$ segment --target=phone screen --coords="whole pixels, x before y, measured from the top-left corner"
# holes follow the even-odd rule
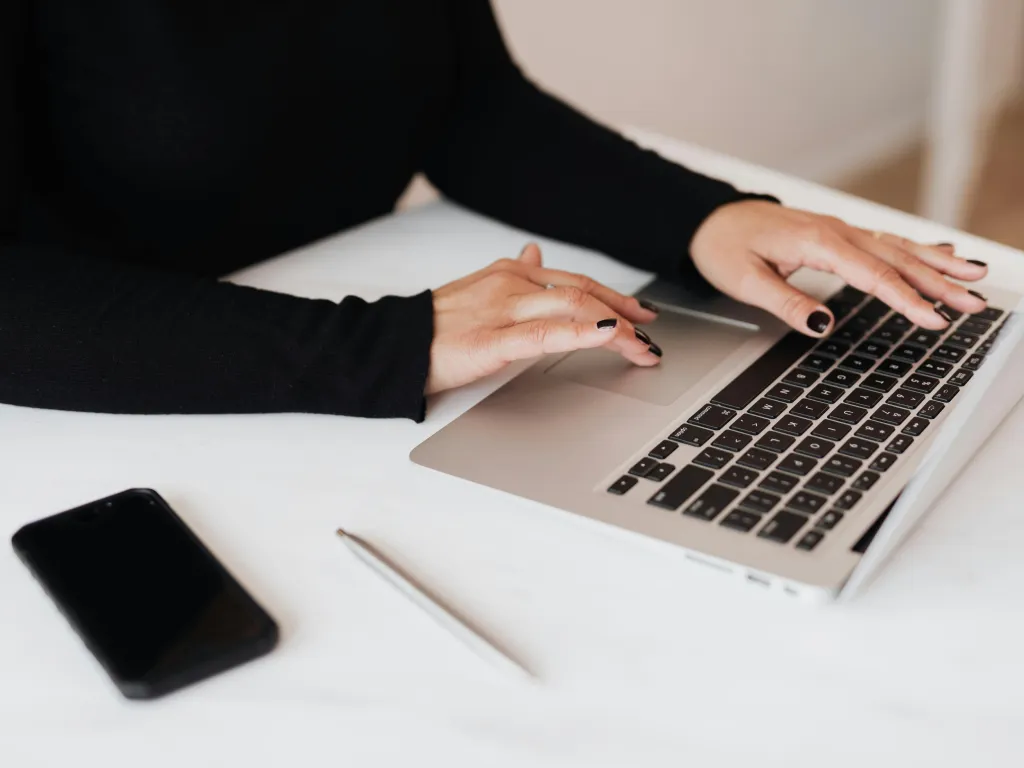
[[[12,539],[16,550],[126,695],[140,698],[158,695],[268,651],[278,636],[273,620],[245,591],[156,493],[138,488],[27,525]]]

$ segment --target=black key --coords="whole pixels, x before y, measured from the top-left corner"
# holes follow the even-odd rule
[[[834,359],[823,355],[815,354],[811,354],[804,358],[799,364],[803,368],[819,372],[823,372],[827,370],[836,363]]]
[[[877,373],[871,373],[860,383],[864,387],[879,390],[883,392],[887,392],[893,388],[897,383],[897,379],[890,376]]]
[[[878,472],[883,472],[893,465],[898,457],[898,456],[894,454],[883,451],[874,460],[869,467],[870,470]]]
[[[901,434],[895,437],[886,447],[886,451],[893,453],[900,454],[904,453],[913,443],[913,437]]]
[[[835,407],[829,415],[829,418],[849,424],[855,424],[862,420],[867,414],[867,410],[859,407],[850,405],[843,403]]]
[[[648,500],[648,504],[671,510],[676,510],[713,476],[713,472],[693,465],[686,465],[682,469]]]
[[[748,508],[761,513],[766,513],[771,511],[778,503],[781,500],[779,496],[760,490],[753,490],[746,495],[740,502],[740,506]]]
[[[807,437],[795,448],[795,452],[818,459],[822,458],[830,452],[835,445],[830,441],[813,437]],[[785,468],[785,461],[780,467]]]
[[[862,388],[857,388],[847,396],[844,402],[855,406],[870,408],[877,404],[881,399],[882,395],[876,392],[867,390]]]
[[[895,314],[887,320],[883,325],[887,327],[892,327],[904,331],[911,329],[912,323],[906,317],[900,314]]]
[[[746,408],[749,404],[814,346],[817,342],[812,338],[797,332],[790,332],[779,341],[712,398],[713,403],[738,410]]]
[[[837,385],[841,387],[851,387],[859,380],[860,374],[847,370],[835,370],[826,376],[824,380],[824,385]]]
[[[764,478],[758,486],[762,488],[783,495],[785,495],[795,488],[798,481],[793,477],[782,472],[773,471]]]
[[[699,464],[714,469],[718,469],[726,465],[733,456],[728,452],[709,447],[705,449],[693,459],[694,463]]]
[[[855,433],[857,437],[880,442],[888,439],[892,434],[894,430],[893,426],[872,420],[868,420]]]
[[[900,431],[904,434],[917,437],[928,427],[929,423],[928,419],[919,418],[915,417]]]
[[[814,514],[828,501],[822,497],[806,491],[800,490],[789,500],[788,505],[797,510],[806,512],[810,514]]]
[[[932,352],[934,357],[940,360],[952,362],[959,362],[966,354],[965,350],[955,347],[949,346],[944,344]]]
[[[835,294],[832,298],[851,303],[855,306],[861,303],[867,297],[866,293],[850,285],[846,285]]]
[[[868,491],[876,483],[880,476],[880,475],[874,472],[863,472],[852,485],[852,488],[861,491]]]
[[[918,410],[917,415],[928,419],[934,419],[940,414],[945,407],[943,403],[932,400],[926,403]]]
[[[920,365],[917,370],[920,373],[941,378],[945,376],[954,366],[950,363],[933,358],[929,358]]]
[[[791,415],[785,415],[774,425],[777,431],[792,435],[799,436],[803,434],[811,426],[812,422],[807,419]]]
[[[792,415],[814,419],[818,418],[828,410],[828,405],[816,401],[805,399],[792,406],[789,413]]]
[[[913,367],[910,363],[903,361],[890,358],[881,362],[876,370],[876,373],[882,373],[899,377],[904,375]]]
[[[743,532],[748,532],[758,524],[761,520],[761,516],[755,513],[740,509],[736,509],[729,513],[720,523],[721,526],[737,530]]]
[[[857,305],[834,298],[825,302],[826,306],[831,310],[834,316],[837,321],[841,320],[847,316],[855,309]]]
[[[892,353],[892,357],[899,358],[913,363],[917,363],[927,354],[926,350],[920,347],[905,344],[901,344]]]
[[[751,448],[737,460],[737,464],[756,470],[763,470],[768,468],[778,457],[773,453],[755,448]]]
[[[973,375],[973,373],[967,370],[961,369],[956,372],[953,375],[949,380],[951,384],[962,386],[969,382]]]
[[[847,511],[852,509],[862,496],[862,494],[853,490],[845,490],[835,502],[835,508],[841,510]]]
[[[768,420],[751,414],[744,413],[733,423],[731,429],[753,435],[759,434],[772,423]]]
[[[803,389],[797,386],[781,383],[776,385],[766,392],[766,397],[788,403],[794,402],[801,397],[803,393]]]
[[[850,350],[850,345],[831,339],[827,339],[819,344],[816,350],[817,353],[835,358],[843,357]]]
[[[623,495],[638,483],[637,478],[626,475],[621,477],[607,489],[608,492],[617,495]]]
[[[976,354],[970,356],[963,362],[962,367],[970,371],[976,371],[981,365],[984,360],[984,356]]]
[[[707,404],[688,420],[689,424],[694,424],[716,430],[723,427],[736,416],[736,411],[732,409],[711,404]]]
[[[812,437],[822,438],[825,440],[837,441],[842,439],[849,433],[851,426],[827,419],[818,424],[811,433]]]
[[[824,471],[843,477],[849,477],[856,473],[862,467],[862,463],[860,460],[837,454],[828,459],[823,466]]]
[[[827,403],[836,403],[844,393],[843,390],[837,387],[822,384],[816,387],[808,393],[807,397],[814,399],[823,401]]]
[[[864,356],[877,359],[882,357],[890,350],[891,346],[877,339],[870,339],[862,343],[856,348],[857,355]]]
[[[831,530],[841,521],[844,515],[841,511],[833,509],[825,513],[816,523],[816,527],[823,530]]]
[[[934,394],[934,398],[939,401],[945,403],[951,402],[959,392],[959,387],[950,384],[946,384],[939,388]]]
[[[751,437],[731,430],[727,430],[716,438],[712,444],[715,447],[735,452],[744,449],[751,439]]]
[[[919,346],[927,349],[935,345],[941,337],[942,334],[932,331],[917,329],[910,334],[903,342]]]
[[[783,378],[782,382],[805,388],[813,384],[820,376],[818,373],[798,368],[792,370]]]
[[[990,329],[991,325],[989,322],[972,318],[964,321],[960,325],[958,329],[959,332],[975,334],[976,335],[983,335]]]
[[[958,320],[962,317],[964,313],[949,306],[945,304],[940,304],[941,310],[946,314],[954,321]]]
[[[872,321],[872,323],[876,322],[890,312],[890,307],[878,298],[873,298],[859,311],[858,316],[866,318]]]
[[[885,401],[889,404],[912,409],[917,407],[926,398],[923,394],[911,390],[900,388]]]
[[[823,532],[812,530],[805,533],[796,544],[796,548],[807,551],[812,551],[820,542],[824,537]]]
[[[945,343],[951,345],[968,349],[972,348],[978,341],[978,336],[972,334],[957,332],[950,335],[945,341]]]
[[[758,472],[734,465],[720,475],[719,481],[728,485],[741,488],[746,488],[758,478]]]
[[[897,425],[902,424],[906,419],[910,417],[910,411],[899,407],[886,404],[881,405],[872,415],[873,419],[890,424]]]
[[[879,341],[891,345],[897,342],[905,335],[903,330],[890,327],[885,323],[871,334],[871,339]]]
[[[790,447],[796,439],[794,437],[779,433],[775,431],[769,431],[754,444],[760,448],[777,453],[781,453]]]
[[[777,468],[799,476],[804,476],[816,466],[817,462],[813,459],[791,454],[784,458]]]
[[[875,363],[874,359],[854,354],[850,354],[839,363],[840,367],[848,369],[858,373],[862,373],[871,369]],[[828,376],[825,381],[829,381]]]
[[[865,316],[862,311],[847,321],[844,327],[850,328],[865,332],[874,326],[878,319]]]
[[[678,444],[672,441],[666,440],[660,443],[647,454],[654,459],[662,460],[666,458],[674,452],[678,448]]]
[[[999,319],[1004,314],[1004,310],[993,307],[987,307],[987,308],[978,313],[973,313],[972,318],[989,321],[994,321]]]
[[[709,521],[717,517],[739,494],[740,492],[715,483],[683,510],[683,514]]]
[[[773,420],[784,412],[785,406],[776,401],[762,398],[749,408],[750,412]]]
[[[664,480],[674,472],[676,468],[674,465],[666,463],[659,463],[646,475],[646,479],[651,480],[656,482],[660,482]]]
[[[677,442],[698,447],[703,445],[709,439],[714,435],[713,431],[697,426],[685,424],[678,427],[677,429],[669,438]]]
[[[780,511],[759,531],[758,536],[779,543],[786,543],[803,527],[807,520],[804,516],[787,511]]]
[[[976,350],[977,354],[985,355],[990,351],[994,343],[995,339],[991,338],[982,343],[982,345]]]
[[[831,495],[837,491],[843,484],[844,480],[834,475],[823,472],[818,472],[806,482],[804,487],[810,490],[827,495]]]
[[[843,343],[852,344],[858,343],[865,335],[865,331],[847,325],[833,332],[830,338],[834,339]]]
[[[629,474],[638,477],[644,477],[659,463],[650,458],[645,457],[640,460],[628,470]]]
[[[928,394],[940,383],[938,379],[918,373],[914,373],[909,376],[903,384],[906,388],[911,389]]]
[[[879,445],[869,440],[865,440],[854,437],[849,440],[839,449],[839,453],[859,459],[868,459],[877,449]]]

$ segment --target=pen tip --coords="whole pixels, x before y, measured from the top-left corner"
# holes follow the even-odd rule
[[[339,528],[336,530],[336,534],[341,537],[346,537],[348,534],[343,529]]]

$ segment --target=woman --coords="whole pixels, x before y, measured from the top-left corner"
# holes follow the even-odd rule
[[[985,265],[957,258],[949,245],[930,247],[860,231],[834,219],[792,210],[677,166],[637,147],[539,90],[520,74],[504,46],[488,0],[252,0],[94,0],[7,0],[0,12],[0,401],[27,406],[108,412],[171,413],[300,411],[423,419],[426,395],[490,374],[511,360],[584,347],[607,346],[642,367],[657,364],[660,350],[636,325],[653,320],[654,310],[583,277],[543,268],[536,248],[431,292],[368,303],[352,296],[339,303],[309,300],[219,282],[218,276],[388,212],[414,173],[421,170],[449,199],[513,225],[594,249],[680,282],[709,285],[774,313],[805,334],[826,335],[834,322],[827,309],[783,280],[800,265],[831,271],[887,302],[922,327],[940,329],[948,323],[915,289],[968,313],[984,309],[984,299],[945,279],[981,279]]]

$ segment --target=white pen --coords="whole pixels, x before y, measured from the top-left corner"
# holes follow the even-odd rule
[[[438,624],[462,642],[482,659],[496,666],[510,671],[517,675],[533,679],[533,675],[464,620],[404,574],[365,541],[339,528],[337,534],[353,553],[379,575],[420,608]]]

